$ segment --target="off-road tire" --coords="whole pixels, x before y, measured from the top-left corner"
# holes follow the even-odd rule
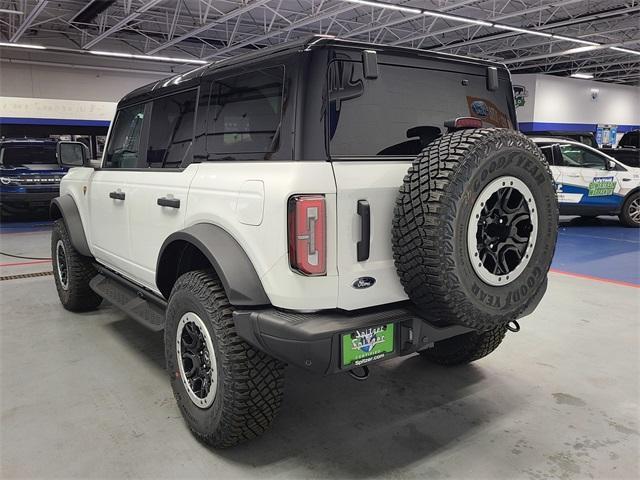
[[[482,333],[472,332],[462,335],[454,337],[438,342],[431,348],[420,352],[420,355],[425,359],[437,364],[447,366],[452,366],[466,364],[482,358],[493,352],[500,344],[505,336],[506,330],[506,326],[502,325]]]
[[[408,296],[433,323],[440,324],[460,324],[481,332],[491,330],[531,311],[540,299],[555,248],[558,222],[558,208],[552,176],[542,153],[532,141],[520,133],[505,129],[468,129],[444,135],[433,142],[416,158],[409,169],[399,193],[394,211],[392,240],[395,264],[402,284]],[[518,178],[531,190],[537,206],[538,229],[534,248],[522,273],[507,285],[493,286],[481,280],[471,264],[467,247],[467,234],[470,227],[472,207],[489,182],[506,175]]]
[[[619,219],[624,226],[634,228],[640,228],[640,222],[635,221],[631,216],[630,207],[635,202],[640,202],[640,192],[636,192],[628,196],[628,198],[624,201],[623,206],[619,215]]]
[[[259,436],[268,429],[279,410],[283,395],[285,364],[251,346],[237,335],[232,315],[233,309],[229,302],[221,282],[213,271],[191,271],[180,277],[172,289],[166,315],[165,338],[165,353],[168,372],[176,401],[190,430],[203,442],[217,448],[230,447]],[[186,312],[195,312],[204,323],[212,340],[217,367],[217,390],[212,404],[207,408],[200,408],[191,400],[182,381],[177,355],[176,336],[179,321]]]
[[[54,222],[51,239],[51,254],[54,279],[59,298],[64,308],[70,311],[79,312],[94,310],[101,304],[102,298],[89,287],[89,282],[97,273],[92,263],[92,259],[82,255],[73,247],[65,224],[63,219],[59,219]],[[59,240],[64,247],[66,259],[67,287],[64,288],[61,280],[57,247]]]

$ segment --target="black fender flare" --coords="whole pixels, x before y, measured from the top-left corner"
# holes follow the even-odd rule
[[[173,233],[165,240],[159,252],[156,270],[156,284],[160,292],[168,299],[174,281],[179,261],[179,251],[175,247],[184,248],[185,242],[198,249],[208,260],[220,278],[230,303],[237,306],[261,306],[271,304],[254,266],[244,250],[234,237],[221,227],[207,223],[199,223],[182,230]]]
[[[67,194],[62,196],[54,198],[51,202],[49,212],[51,219],[57,219],[62,218],[65,224],[70,237],[71,242],[74,248],[83,256],[92,257],[86,237],[79,211],[75,202],[71,195]]]

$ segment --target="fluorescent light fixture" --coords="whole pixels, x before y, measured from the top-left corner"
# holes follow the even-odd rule
[[[6,42],[0,42],[0,47],[15,47],[19,48],[36,49],[43,50],[47,48],[39,45],[27,44],[10,43]]]
[[[529,34],[546,37],[551,37],[552,34],[535,30],[526,29],[499,24],[492,25],[496,28],[506,30],[527,34]]]
[[[620,52],[638,55],[640,55],[640,51],[633,50],[625,48],[617,47],[609,47],[609,49]]]
[[[601,47],[598,45],[596,46],[587,46],[574,48],[564,51],[563,54],[573,54],[586,52],[599,49]]]
[[[0,9],[0,13],[12,14],[19,15],[23,15],[24,13],[24,12],[16,10],[6,9]]]
[[[199,64],[205,64],[209,63],[208,61],[190,58],[181,58],[135,54],[124,53],[120,52],[110,52],[106,51],[90,50],[89,53],[96,55],[125,58],[146,60],[170,62],[176,63]]]
[[[450,15],[432,11],[426,10],[422,12],[424,15],[456,21],[473,24],[485,26],[492,26],[493,24],[489,22],[484,21],[470,18],[466,17],[462,17]]]
[[[380,8],[383,8],[417,14],[422,13],[422,10],[415,8],[392,4],[365,0],[345,0],[352,3],[353,3]]]
[[[592,74],[576,72],[570,75],[571,77],[581,79],[592,79],[594,78],[593,74]]]
[[[553,34],[553,38],[566,41],[577,43],[594,46],[599,46],[600,44],[596,42],[588,41],[580,39]]]

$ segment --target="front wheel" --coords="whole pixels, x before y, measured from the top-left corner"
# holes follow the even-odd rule
[[[472,332],[454,337],[435,343],[434,347],[420,352],[423,358],[439,365],[452,366],[470,363],[486,356],[493,352],[500,344],[504,338],[507,330],[506,325],[502,325],[481,333],[477,332]]]
[[[184,419],[194,434],[205,443],[220,448],[233,446],[260,435],[269,427],[279,410],[283,394],[284,376],[284,364],[263,352],[255,349],[237,335],[232,314],[233,308],[230,304],[220,281],[212,271],[193,271],[180,276],[172,290],[166,314],[165,341],[165,354],[173,392]]]
[[[72,245],[64,220],[59,219],[54,222],[51,240],[51,254],[55,283],[59,298],[64,308],[71,311],[78,312],[96,309],[103,299],[89,288],[89,282],[97,273],[90,258],[81,255]]]
[[[619,216],[620,221],[627,227],[638,228],[640,227],[640,192],[636,192],[628,197],[623,205],[622,210]]]

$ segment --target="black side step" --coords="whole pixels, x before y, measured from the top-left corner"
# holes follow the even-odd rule
[[[144,326],[154,331],[160,331],[164,329],[165,321],[166,302],[162,299],[145,290],[131,282],[100,267],[99,272],[89,283],[91,289],[95,292]]]

